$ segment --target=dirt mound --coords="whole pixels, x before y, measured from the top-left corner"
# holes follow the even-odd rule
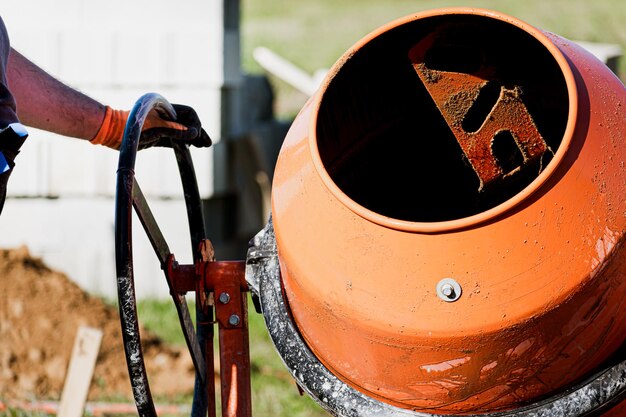
[[[117,309],[86,293],[62,274],[46,267],[41,261],[30,256],[26,247],[15,250],[0,250],[0,398],[11,399],[59,399],[78,326],[85,325],[102,329],[103,338],[89,395],[89,400],[131,398]],[[164,345],[158,338],[143,330],[142,339],[147,369],[154,396],[172,396],[193,392],[193,366],[187,352]]]

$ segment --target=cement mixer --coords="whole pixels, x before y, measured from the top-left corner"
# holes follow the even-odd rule
[[[482,9],[438,9],[409,16],[380,28],[357,43],[332,68],[319,91],[305,104],[286,137],[274,172],[271,220],[252,241],[245,261],[216,261],[204,230],[201,205],[188,148],[174,144],[187,204],[194,264],[178,265],[163,237],[135,178],[134,165],[141,126],[151,107],[175,119],[171,105],[153,93],[141,98],[131,113],[120,155],[116,213],[116,254],[121,317],[129,371],[140,416],[156,415],[142,358],[134,297],[131,218],[134,207],[165,273],[197,373],[192,415],[216,415],[213,375],[213,322],[217,324],[220,343],[222,416],[251,416],[246,294],[250,291],[278,352],[299,386],[334,416],[626,416],[626,198],[626,92],[621,81],[589,53],[569,41],[502,14]],[[197,326],[192,325],[184,294],[195,290]]]

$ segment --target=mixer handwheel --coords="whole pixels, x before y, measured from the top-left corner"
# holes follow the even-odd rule
[[[192,416],[205,416],[209,399],[214,400],[214,384],[206,384],[207,362],[212,361],[212,310],[201,308],[202,302],[196,302],[196,323],[203,323],[194,328],[184,294],[176,291],[172,284],[170,266],[176,264],[166,242],[135,177],[135,163],[142,127],[149,112],[155,108],[165,119],[176,120],[176,114],[173,106],[159,94],[150,93],[142,96],[135,104],[129,115],[120,152],[117,176],[115,227],[116,267],[120,316],[125,352],[133,393],[139,414],[143,417],[157,416],[147,377],[141,345],[136,306],[132,242],[132,214],[133,208],[144,228],[168,281],[188,348],[196,370],[196,378]],[[171,141],[178,165],[186,204],[194,263],[213,260],[210,245],[206,239],[201,202],[190,152],[187,145]],[[196,297],[202,297],[202,293],[196,290]]]

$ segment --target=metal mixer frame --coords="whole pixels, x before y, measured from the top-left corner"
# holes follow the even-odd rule
[[[196,372],[192,416],[216,416],[213,348],[214,324],[217,324],[219,341],[222,416],[247,417],[251,416],[250,393],[250,368],[247,320],[247,284],[245,280],[245,265],[243,261],[221,262],[215,261],[211,242],[206,238],[201,202],[190,152],[186,144],[172,143],[180,172],[187,210],[194,264],[181,266],[171,252],[135,177],[135,161],[142,127],[149,111],[155,109],[172,121],[176,116],[171,104],[158,94],[151,93],[143,96],[136,103],[129,116],[120,153],[117,177],[115,237],[116,243],[116,265],[121,326],[130,379],[139,415],[143,417],[156,416],[142,353],[136,307],[132,245],[132,214],[133,208],[141,222],[164,272]],[[196,328],[194,328],[184,294],[195,290],[196,300]],[[218,294],[216,301],[212,294]]]

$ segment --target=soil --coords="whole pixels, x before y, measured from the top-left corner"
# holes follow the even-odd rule
[[[117,308],[106,304],[102,300],[86,293],[63,274],[48,268],[42,261],[31,256],[26,248],[0,251],[0,399],[22,400],[43,399],[59,400],[77,330],[82,325],[98,328],[104,332],[89,395],[89,400],[130,400],[132,396],[126,365]],[[141,334],[147,370],[153,396],[163,398],[171,398],[192,393],[194,381],[193,365],[185,348],[168,346],[144,329]]]

